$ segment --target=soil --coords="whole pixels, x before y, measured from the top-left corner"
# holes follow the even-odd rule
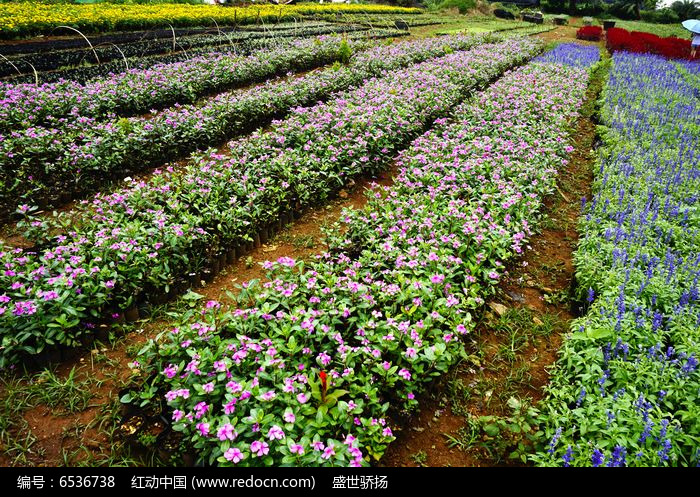
[[[89,407],[81,412],[64,414],[45,405],[36,405],[25,412],[23,417],[32,433],[14,433],[20,438],[31,435],[36,438],[24,464],[36,466],[60,466],[85,462],[103,461],[112,444],[119,443],[103,425],[106,418],[118,416],[118,393],[129,380],[135,349],[169,326],[167,319],[152,319],[139,323],[141,328],[122,337],[112,345],[97,345],[60,364],[55,370],[58,377],[66,378],[74,367],[76,381],[92,379],[90,389],[92,396]],[[575,227],[579,209],[578,198],[587,194],[591,179],[590,166],[590,150],[595,128],[590,119],[581,119],[576,130],[577,148],[566,172],[561,175],[560,189],[570,202],[558,196],[548,199],[547,211],[555,228],[545,230],[531,241],[531,248],[524,260],[529,265],[523,268],[522,261],[510,269],[510,277],[501,284],[501,302],[512,307],[531,307],[537,312],[560,312],[565,322],[574,316],[560,307],[544,302],[544,296],[568,288],[573,272],[571,257],[577,238]],[[377,178],[363,178],[339,193],[337,198],[326,205],[311,209],[267,243],[240,258],[221,272],[214,280],[196,291],[209,300],[226,301],[226,293],[237,283],[265,276],[259,262],[285,256],[297,259],[309,259],[323,250],[321,227],[337,220],[342,209],[348,207],[361,208],[366,202],[365,190],[375,184],[389,186],[397,169],[391,168]],[[427,454],[427,464],[438,466],[477,466],[488,463],[477,450],[461,451],[447,446],[443,433],[454,433],[465,424],[465,417],[453,412],[444,400],[446,381],[438,384],[421,400],[422,410],[413,419],[403,421],[400,429],[394,431],[399,435],[380,464],[387,466],[408,466],[416,464],[411,456],[422,451]],[[541,396],[541,388],[547,381],[546,367],[553,362],[559,342],[554,338],[547,343],[534,342],[524,353],[527,358],[538,350],[539,360],[530,362],[534,388],[527,392],[535,400]],[[498,406],[475,399],[464,408],[475,415],[485,415]],[[552,261],[564,261],[561,269],[552,274],[536,274],[535,269]],[[499,337],[488,335],[488,328],[485,323],[478,331],[490,347],[499,347]],[[476,374],[461,368],[456,373],[468,386]],[[0,465],[7,466],[15,463],[4,449],[0,452]],[[511,293],[524,302],[515,302],[505,296]],[[504,372],[489,373],[496,382]],[[523,287],[520,281],[531,281],[538,283]],[[6,387],[0,384],[0,399]]]

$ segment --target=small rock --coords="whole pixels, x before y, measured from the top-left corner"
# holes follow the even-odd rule
[[[263,248],[263,252],[268,253],[268,252],[272,252],[278,249],[278,246],[276,245],[270,245],[268,246],[264,246]]]
[[[343,199],[347,199],[348,197],[348,193],[344,190],[340,190],[338,196]]]
[[[535,317],[533,317],[533,323],[538,326],[542,326],[544,324],[539,318]]]
[[[489,307],[500,316],[502,316],[508,311],[507,307],[501,304],[494,302],[489,302]]]
[[[535,281],[529,279],[525,282],[528,287],[532,287],[536,286],[536,285]]]
[[[512,291],[508,291],[507,294],[510,299],[516,302],[522,303],[526,301],[524,295],[517,292]]]
[[[420,433],[421,432],[422,432],[426,429],[422,427],[412,427],[412,431],[413,430]]]
[[[554,293],[554,290],[548,287],[542,287],[542,290],[547,293]]]

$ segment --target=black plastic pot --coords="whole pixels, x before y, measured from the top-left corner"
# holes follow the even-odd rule
[[[139,311],[137,306],[136,305],[132,305],[132,306],[125,310],[123,314],[126,321],[127,322],[134,322],[138,320],[139,318]]]
[[[615,27],[616,22],[614,21],[603,21],[603,27],[605,31],[606,31],[611,28]]]

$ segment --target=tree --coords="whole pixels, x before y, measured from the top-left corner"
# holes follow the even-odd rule
[[[700,17],[700,3],[694,0],[679,0],[674,2],[670,7],[673,11],[677,13],[681,19],[688,19],[693,18]]]

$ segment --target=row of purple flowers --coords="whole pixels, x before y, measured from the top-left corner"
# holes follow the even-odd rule
[[[418,139],[399,158],[400,172],[393,186],[370,192],[367,207],[341,215],[342,225],[330,233],[329,251],[307,266],[286,258],[263,264],[270,272],[264,284],[255,281],[242,285],[235,310],[225,310],[218,302],[208,301],[205,309],[188,313],[169,331],[141,351],[144,378],[153,378],[133,400],[136,404],[166,398],[175,431],[184,434],[186,446],[205,464],[235,465],[362,466],[378,460],[394,436],[386,414],[390,411],[416,408],[416,395],[434,378],[447,371],[465,351],[461,337],[473,329],[472,314],[504,273],[504,260],[521,252],[542,204],[543,196],[553,191],[558,168],[566,164],[568,128],[583,100],[588,78],[587,70],[554,63],[533,63],[510,72],[470,102],[455,109],[455,121],[438,120],[436,128]],[[521,43],[501,55],[524,49]]]

